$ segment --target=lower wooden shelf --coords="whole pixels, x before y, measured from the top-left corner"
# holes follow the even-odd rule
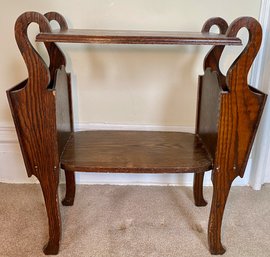
[[[74,132],[69,139],[67,143],[64,151],[61,157],[61,167],[66,170],[74,171],[101,172],[160,173],[176,173],[203,172],[212,168],[212,159],[211,159],[198,135],[189,133],[175,132],[121,131],[87,131],[83,132]]]

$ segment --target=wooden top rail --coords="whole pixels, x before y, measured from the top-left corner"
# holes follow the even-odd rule
[[[50,32],[42,32],[37,35],[36,41],[41,42],[53,42],[76,43],[85,43],[108,44],[154,44],[177,45],[243,45],[240,39],[236,37],[229,37],[225,35],[221,34],[212,33],[204,32],[187,32],[171,31],[167,32],[157,31],[150,31],[106,30],[77,29],[60,29]]]

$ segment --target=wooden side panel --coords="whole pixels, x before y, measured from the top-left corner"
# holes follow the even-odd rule
[[[234,62],[229,69],[227,73],[227,85],[229,92],[228,94],[223,94],[221,100],[220,123],[218,140],[217,153],[215,162],[215,166],[220,166],[226,163],[226,169],[234,171],[231,174],[232,178],[238,175],[243,177],[248,158],[257,129],[266,99],[266,95],[260,91],[252,89],[247,82],[248,73],[261,44],[262,32],[260,24],[254,19],[250,17],[243,17],[234,21],[228,29],[227,36],[235,36],[241,28],[246,27],[249,32],[249,41],[242,53]]]
[[[73,132],[73,117],[72,104],[71,85],[71,81],[70,74],[67,74],[65,70],[66,62],[65,56],[61,50],[58,45],[53,42],[46,42],[45,45],[48,51],[50,58],[50,66],[49,68],[51,77],[51,81],[50,88],[53,90],[56,97],[56,123],[57,129],[58,151],[60,157],[66,144],[71,132]],[[68,26],[64,18],[61,14],[54,12],[49,12],[44,15],[49,21],[56,21],[59,25],[61,30],[67,30]]]
[[[222,90],[227,91],[225,77],[222,73],[219,68],[219,61],[225,46],[213,46],[207,54],[204,60],[204,75],[199,77],[198,100],[197,107],[197,111],[196,132],[200,137],[203,141],[207,148],[212,158],[214,159],[216,148],[217,142],[218,124],[220,105],[220,94]],[[202,33],[209,33],[212,26],[216,25],[219,29],[220,34],[225,35],[227,30],[228,26],[227,22],[223,19],[219,17],[207,19],[202,28]]]
[[[237,176],[243,177],[249,155],[256,133],[266,98],[266,95],[262,94],[255,94],[250,91],[239,88],[237,91],[222,95],[221,102],[220,124],[215,167],[223,167],[231,175],[230,180],[232,180]]]
[[[46,13],[47,19],[39,13],[28,12],[20,16],[17,21],[15,27],[15,34],[18,46],[28,68],[29,78],[18,85],[7,91],[8,98],[18,136],[26,167],[28,176],[35,175],[40,179],[48,169],[59,169],[59,156],[61,155],[63,148],[69,137],[69,133],[73,131],[70,75],[65,73],[65,58],[62,52],[55,43],[47,43],[46,45],[50,58],[50,67],[48,68],[42,59],[32,46],[27,36],[27,28],[31,22],[35,22],[39,24],[41,31],[50,31],[49,21],[55,19],[59,20],[63,19],[61,15],[54,13]],[[65,27],[65,22],[60,22]]]
[[[56,97],[56,124],[57,128],[58,148],[59,156],[61,155],[66,144],[70,136],[71,132],[73,132],[73,125],[71,112],[70,91],[71,93],[70,84],[70,76],[66,73],[65,68],[63,65],[61,68],[57,70],[56,79],[54,87],[54,93]]]
[[[44,164],[47,163],[50,167],[49,162],[52,167],[58,167],[58,155],[55,151],[57,148],[57,142],[55,136],[56,129],[55,118],[55,104],[53,92],[47,92],[42,96],[38,96],[30,93],[35,93],[25,89],[30,85],[27,81],[26,88],[18,90],[11,90],[7,91],[8,98],[14,121],[18,137],[22,151],[27,171],[29,176],[33,175],[40,177],[45,168]]]
[[[38,13],[28,13],[21,15],[18,19],[15,26],[15,34],[17,43],[27,66],[29,78],[17,86],[7,91],[8,98],[19,140],[26,166],[28,176],[35,175],[39,180],[47,172],[51,172],[59,167],[59,161],[57,149],[55,110],[55,95],[47,89],[50,82],[50,74],[48,68],[44,62],[33,48],[27,36],[27,28],[31,22],[35,22],[39,24],[40,30],[45,31],[50,31],[50,27],[48,22],[43,16]]]
[[[203,141],[212,158],[214,158],[216,149],[217,142],[218,128],[218,124],[220,105],[220,94],[222,90],[220,88],[216,72],[212,72],[210,68],[206,69],[206,70],[204,75],[199,77],[198,105],[197,110],[197,125],[196,132]]]

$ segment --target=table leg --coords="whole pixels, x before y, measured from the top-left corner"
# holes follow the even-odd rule
[[[66,192],[65,197],[62,201],[62,204],[65,206],[72,206],[74,202],[76,188],[75,181],[75,172],[73,171],[65,170],[66,186]]]
[[[212,173],[213,189],[213,195],[211,209],[208,226],[208,241],[211,254],[217,255],[220,254],[224,254],[226,250],[222,245],[221,240],[221,229],[223,216],[226,203],[229,193],[231,187],[232,181],[227,174],[228,173],[220,171],[216,171]]]
[[[194,201],[196,206],[206,206],[207,204],[208,203],[204,200],[203,193],[203,184],[204,172],[200,173],[196,173],[194,174],[193,191]]]
[[[56,175],[52,173],[43,173],[47,175],[45,175],[41,178],[39,179],[43,194],[45,202],[47,212],[49,229],[49,240],[47,244],[45,245],[43,250],[46,255],[53,255],[58,254],[61,235],[61,220],[59,207],[58,192],[58,176],[54,176]]]

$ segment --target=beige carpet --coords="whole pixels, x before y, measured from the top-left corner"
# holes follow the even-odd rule
[[[63,231],[59,257],[143,257],[175,257],[210,256],[207,247],[207,225],[210,205],[199,208],[194,206],[192,196],[192,189],[187,187],[152,187],[130,186],[100,186],[78,186],[76,200],[73,207],[61,207],[63,226]],[[47,238],[47,220],[41,191],[38,185],[24,185],[0,184],[0,222],[1,226],[0,241],[0,257],[35,257],[44,256],[41,250]],[[234,187],[231,192],[225,214],[223,225],[223,242],[227,249],[225,257],[235,257],[239,256],[252,257],[270,257],[270,186],[266,186],[260,191],[254,191],[247,187]],[[210,202],[212,189],[207,187],[204,194]],[[64,186],[60,187],[60,196],[64,195]]]

